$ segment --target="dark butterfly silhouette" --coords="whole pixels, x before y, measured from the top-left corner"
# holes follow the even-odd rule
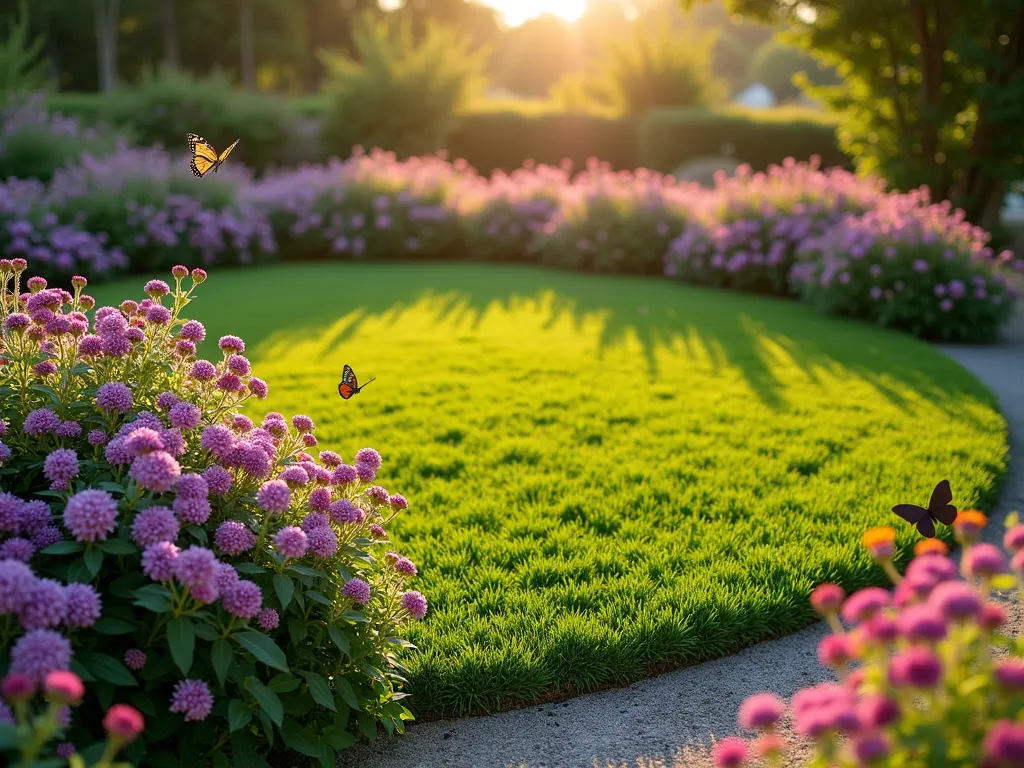
[[[357,378],[352,368],[346,364],[343,369],[343,375],[342,380],[338,386],[339,395],[346,400],[358,393],[367,385],[373,381],[375,377],[370,379],[361,386],[358,385]]]
[[[940,481],[933,491],[927,509],[911,504],[904,504],[893,507],[892,511],[905,520],[916,525],[919,532],[926,538],[933,538],[935,534],[934,520],[936,520],[946,525],[952,525],[957,515],[957,509],[952,504],[952,493],[948,480]]]

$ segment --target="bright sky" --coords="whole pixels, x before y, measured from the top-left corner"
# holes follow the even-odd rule
[[[512,27],[518,26],[527,20],[548,12],[570,22],[577,20],[584,12],[586,5],[586,0],[477,0],[483,4],[492,7],[502,15],[506,24]],[[379,5],[387,11],[404,5],[403,0],[379,0]]]

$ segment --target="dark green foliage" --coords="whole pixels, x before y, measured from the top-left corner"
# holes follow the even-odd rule
[[[807,160],[813,155],[820,155],[822,167],[851,167],[851,160],[838,148],[834,124],[816,117],[812,113],[794,110],[790,113],[791,119],[780,119],[780,115],[764,119],[750,112],[665,109],[651,111],[640,121],[637,138],[638,154],[637,161],[640,166],[663,172],[671,172],[681,164],[699,158],[727,154],[759,171],[790,156],[798,160]]]

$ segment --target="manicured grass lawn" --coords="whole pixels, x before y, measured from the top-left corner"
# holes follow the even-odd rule
[[[885,581],[858,544],[863,529],[880,524],[896,524],[904,552],[915,538],[889,510],[895,502],[925,503],[934,483],[948,476],[960,507],[991,502],[1006,466],[1006,428],[991,395],[963,369],[922,343],[859,324],[823,319],[796,303],[686,288],[660,279],[584,276],[547,270],[486,265],[305,264],[239,271],[215,268],[188,311],[210,330],[204,353],[226,332],[244,337],[258,374],[272,384],[268,409],[313,416],[322,445],[350,458],[361,446],[377,447],[385,457],[380,482],[412,500],[392,534],[421,570],[418,586],[430,599],[431,611],[410,637],[422,650],[410,659],[413,707],[423,714],[467,712],[630,681],[656,668],[706,659],[809,623],[808,594],[819,581],[838,580],[849,589]],[[335,387],[347,361],[362,379],[378,378],[351,402],[341,401]],[[93,292],[102,302],[141,296],[142,278]]]

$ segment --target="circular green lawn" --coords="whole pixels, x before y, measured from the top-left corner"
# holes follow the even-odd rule
[[[924,503],[936,481],[948,477],[960,508],[992,501],[1007,461],[1006,426],[990,393],[958,365],[923,343],[860,324],[824,319],[795,303],[683,287],[663,279],[589,276],[529,268],[472,264],[308,264],[244,270],[215,269],[187,311],[209,328],[204,354],[214,357],[216,337],[229,333],[244,337],[257,374],[271,382],[271,397],[254,408],[312,415],[321,445],[350,457],[365,445],[379,449],[386,462],[377,480],[412,503],[391,530],[398,549],[416,561],[431,610],[410,636],[421,650],[409,657],[412,706],[423,715],[465,713],[627,682],[659,668],[706,659],[803,626],[811,619],[806,597],[818,582],[835,579],[850,589],[885,580],[860,549],[859,535],[871,525],[896,524],[904,553],[915,537],[889,510],[898,502]],[[350,402],[335,391],[344,362],[372,384]],[[144,277],[94,291],[102,303],[140,297]]]

